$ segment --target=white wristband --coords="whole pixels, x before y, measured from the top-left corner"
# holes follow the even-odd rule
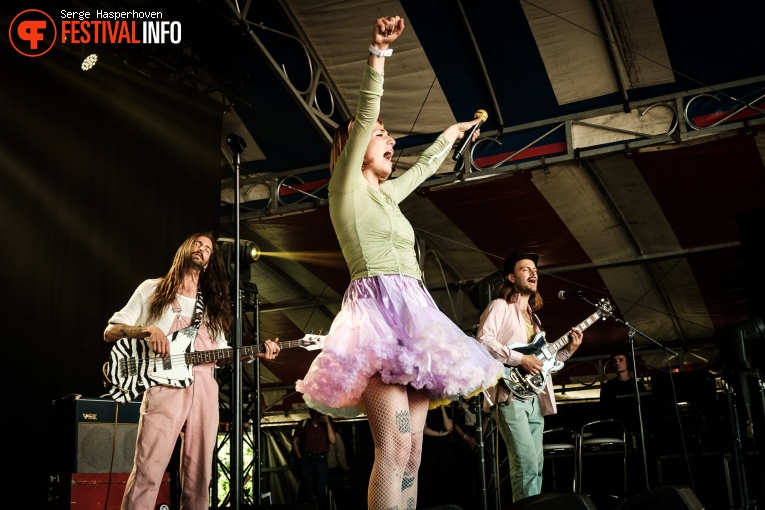
[[[369,48],[369,52],[378,57],[388,57],[392,55],[392,48],[389,48],[385,50],[380,50],[370,44]]]

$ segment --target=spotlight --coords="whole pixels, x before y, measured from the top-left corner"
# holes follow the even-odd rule
[[[235,239],[229,238],[219,238],[217,241],[219,245],[230,276],[233,276],[235,269],[237,257],[240,265],[240,272],[243,280],[249,280],[250,268],[250,264],[259,259],[261,252],[259,248],[253,241],[245,240],[240,240],[238,253],[234,248]]]
[[[96,64],[98,59],[98,55],[94,53],[86,57],[83,61],[81,65],[81,68],[83,71],[87,71],[93,68]]]
[[[261,251],[255,242],[247,240],[240,240],[240,244],[238,256],[241,264],[248,264],[259,259]],[[233,238],[220,238],[216,241],[220,244],[221,249],[227,254],[230,254],[232,248],[235,241]]]
[[[249,262],[253,262],[259,259],[261,252],[259,248],[254,242],[250,241],[241,241],[241,255],[242,259]]]

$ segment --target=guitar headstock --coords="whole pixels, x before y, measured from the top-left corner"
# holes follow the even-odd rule
[[[605,320],[609,316],[610,316],[613,311],[613,306],[610,302],[608,298],[602,298],[598,303],[597,307],[602,313],[602,319]]]
[[[318,350],[323,348],[326,335],[320,335],[308,334],[298,341],[299,346],[308,350]]]

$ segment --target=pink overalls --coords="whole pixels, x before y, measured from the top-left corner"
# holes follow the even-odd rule
[[[181,488],[181,510],[209,510],[210,481],[219,422],[219,386],[214,378],[214,362],[193,366],[193,383],[186,388],[159,385],[148,388],[143,397],[137,434],[134,466],[127,483],[121,510],[153,510],[155,505],[161,482],[180,434],[182,439],[180,466]],[[194,344],[194,351],[210,350],[220,348],[211,338],[205,322],[201,323]],[[192,324],[191,318],[180,316],[180,306],[174,306],[175,318],[169,334]],[[179,295],[179,299],[191,299]]]

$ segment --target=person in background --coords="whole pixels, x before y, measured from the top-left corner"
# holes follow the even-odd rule
[[[208,510],[213,460],[219,425],[219,388],[214,373],[216,361],[194,365],[192,369],[193,383],[187,386],[155,385],[145,391],[141,405],[133,467],[125,487],[121,510],[150,510],[154,508],[161,482],[180,435],[181,439],[180,468],[181,489],[180,510]],[[226,337],[232,326],[232,309],[229,296],[227,273],[219,248],[210,233],[197,233],[187,238],[177,250],[172,264],[165,277],[146,280],[140,284],[124,307],[110,318],[104,333],[105,342],[115,342],[124,338],[144,340],[151,350],[151,356],[167,360],[171,352],[171,338],[176,333],[192,339],[194,351],[214,350],[228,348]],[[266,359],[274,359],[281,349],[276,342],[265,340],[265,352],[256,356]]]
[[[367,505],[370,510],[410,509],[416,506],[424,426],[428,409],[495,385],[505,369],[439,309],[424,285],[416,251],[414,230],[398,205],[439,168],[455,144],[472,128],[471,140],[477,138],[480,118],[454,124],[444,130],[409,170],[392,180],[394,142],[379,117],[385,61],[393,54],[390,45],[402,34],[405,24],[400,16],[385,16],[375,21],[368,58],[364,67],[356,115],[336,128],[330,157],[329,212],[344,257],[349,267],[351,281],[344,295],[341,310],[330,327],[322,352],[316,357],[304,378],[295,384],[308,406],[335,417],[355,417],[365,412],[374,441],[375,455],[368,487]]]
[[[464,397],[452,403],[452,414],[454,417],[454,435],[459,448],[470,451],[475,451],[478,444],[476,436],[477,430],[477,415],[475,407],[478,406],[478,396],[470,398]],[[483,418],[482,431],[485,432],[490,417],[486,414]]]
[[[617,375],[601,385],[599,412],[602,419],[615,419],[621,421],[626,431],[628,451],[637,451],[640,437],[640,417],[635,392],[637,388],[640,393],[646,392],[645,386],[631,375],[630,370],[631,365],[627,345],[610,354],[609,364]],[[619,492],[623,482],[620,471],[609,469],[608,464],[604,461],[601,467],[602,474],[599,478],[599,486],[613,488],[615,493]],[[644,478],[633,472],[634,464],[629,461],[626,466],[628,474],[628,492],[630,493],[645,489],[644,484]],[[653,449],[650,441],[646,443],[646,455],[653,457]]]
[[[633,434],[639,433],[639,419],[635,394],[636,389],[641,393],[646,392],[646,388],[641,381],[636,381],[629,371],[630,365],[628,351],[624,349],[612,353],[609,362],[616,375],[603,384],[600,391],[600,405],[602,418],[614,418],[623,422],[627,431]]]
[[[330,423],[335,432],[335,442],[329,445],[328,457],[329,479],[328,487],[336,504],[337,510],[352,509],[350,499],[352,489],[350,479],[350,468],[347,461],[345,445],[337,424],[334,420],[330,419]]]
[[[510,366],[520,367],[525,374],[539,375],[545,366],[540,358],[532,354],[523,354],[513,348],[528,345],[542,329],[541,322],[535,313],[542,307],[543,301],[538,289],[537,255],[533,253],[514,253],[506,257],[503,266],[503,282],[498,292],[499,297],[491,301],[481,316],[476,338],[495,358]],[[547,374],[543,392],[526,399],[519,399],[501,384],[492,389],[490,399],[494,405],[490,410],[506,446],[514,501],[541,493],[544,460],[543,446],[544,416],[553,414],[557,411],[551,376]],[[573,328],[568,332],[569,343],[556,352],[556,359],[562,362],[568,360],[578,348],[582,341],[582,332],[577,328]]]
[[[330,445],[336,442],[336,435],[327,415],[313,409],[309,409],[309,418],[298,425],[293,434],[293,447],[299,461],[300,475],[300,480],[297,497],[297,503],[317,503],[319,510],[329,510],[329,499],[327,491],[329,476],[328,456]]]

